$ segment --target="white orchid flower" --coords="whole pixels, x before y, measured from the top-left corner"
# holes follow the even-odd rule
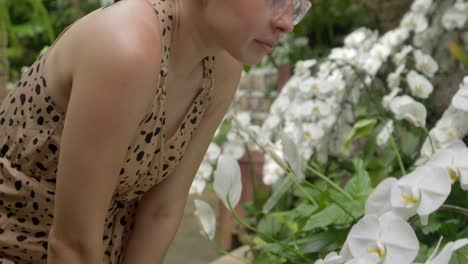
[[[341,264],[345,262],[344,258],[340,256],[335,252],[330,252],[324,259],[320,259],[315,262],[314,264]]]
[[[468,77],[464,77],[465,81],[463,84],[460,84],[460,88],[459,89],[452,99],[452,105],[457,109],[461,111],[468,112],[468,84],[465,84],[465,83],[468,79]]]
[[[273,130],[277,128],[280,124],[281,122],[281,118],[280,116],[275,114],[272,114],[268,116],[264,122],[262,128],[264,130]]]
[[[407,74],[407,80],[413,96],[424,99],[427,99],[432,92],[433,91],[433,87],[432,83],[423,76],[412,70]]]
[[[211,206],[206,202],[202,200],[196,199],[194,199],[195,209],[195,214],[198,218],[200,224],[202,228],[201,233],[206,236],[209,240],[213,240],[215,236],[216,228],[216,218],[213,210]]]
[[[416,33],[418,33],[422,32],[427,29],[429,24],[427,19],[424,14],[419,13],[415,12],[410,12],[406,14],[405,14],[401,21],[401,26]]]
[[[300,121],[305,115],[302,108],[302,105],[299,103],[297,102],[303,101],[298,99],[297,98],[296,102],[291,103],[291,104],[288,109],[284,114],[285,119],[291,122]]]
[[[214,177],[214,182],[213,186],[216,194],[226,207],[226,208],[230,208],[229,207],[227,198],[234,209],[240,200],[242,190],[241,173],[239,165],[236,159],[230,156],[224,154],[220,156]]]
[[[382,65],[382,60],[381,60],[376,57],[371,56],[367,56],[362,65],[363,70],[365,70],[369,75],[374,76],[376,75]]]
[[[424,165],[416,168],[414,171],[398,180],[397,184],[393,186],[391,193],[391,204],[394,211],[399,215],[405,218],[409,217],[417,213],[420,217],[423,224],[427,224],[427,220],[429,215],[434,212],[444,203],[451,191],[451,181],[446,169]]]
[[[284,169],[271,157],[269,155],[265,155],[265,160],[263,168],[263,177],[262,179],[264,184],[270,186],[268,185],[272,185],[275,183],[282,177],[284,173]],[[283,153],[282,149],[281,142],[277,141],[275,147],[273,147],[273,151],[281,158],[283,158]]]
[[[300,110],[302,117],[307,118],[305,119],[315,120],[320,117],[324,116],[328,116],[331,112],[331,108],[330,105],[320,100],[307,100],[309,101],[305,101],[300,107],[302,108]]]
[[[468,16],[466,13],[455,8],[449,8],[444,14],[442,17],[442,23],[443,27],[447,30],[452,30],[456,28],[462,28],[465,24],[467,20]]]
[[[409,53],[415,49],[412,46],[406,45],[399,52],[394,55],[392,59],[395,64],[397,65],[401,65],[406,63],[406,58]]]
[[[450,177],[451,182],[453,183],[459,179],[461,185],[464,190],[468,190],[468,163],[466,162],[468,159],[468,150],[465,146],[465,148],[456,147],[456,148],[445,149],[441,149],[436,152],[431,158],[428,162],[427,165],[440,168],[445,169]]]
[[[316,123],[303,123],[303,130],[304,140],[308,141],[309,140],[316,141],[322,139],[324,135],[324,132],[322,128]]]
[[[243,132],[236,129],[231,129],[226,135],[227,138],[229,142],[243,143],[243,137],[241,136],[241,132]]]
[[[413,52],[415,60],[415,64],[416,69],[426,75],[427,77],[432,78],[439,68],[437,62],[429,55],[425,54],[421,51],[420,50],[416,50]]]
[[[285,159],[289,164],[293,172],[296,176],[296,177],[300,179],[304,178],[304,173],[302,163],[302,159],[299,153],[297,146],[288,134],[287,134],[283,131],[280,135]]]
[[[369,34],[371,34],[370,30],[366,28],[361,28],[357,29],[347,36],[346,36],[344,40],[345,46],[350,47],[359,48],[361,43],[365,41]]]
[[[407,28],[399,27],[397,28],[389,31],[384,34],[381,39],[381,42],[394,48],[401,45],[401,44],[407,40],[409,36],[409,32]]]
[[[264,131],[260,126],[256,125],[250,125],[246,128],[255,136],[255,140],[261,145],[267,145],[271,144],[271,142],[267,136],[263,133]],[[249,138],[248,134],[244,133],[246,135],[244,141],[250,141],[250,136]],[[257,147],[256,143],[253,147]]]
[[[303,130],[301,122],[295,122],[287,121],[284,126],[282,131],[290,136],[295,144],[299,144],[302,142],[303,138]],[[281,146],[281,150],[283,151],[283,146]]]
[[[381,260],[378,254],[376,253],[372,253],[356,258],[354,258],[344,263],[347,264],[376,264],[381,263]]]
[[[466,14],[468,14],[468,2],[464,0],[457,0],[457,1],[454,6],[454,8],[465,13]]]
[[[304,76],[310,76],[310,68],[311,68],[316,65],[317,61],[313,59],[308,60],[298,61],[295,66],[294,73],[295,75]]]
[[[393,89],[397,88],[400,84],[400,81],[401,75],[405,68],[405,64],[401,64],[396,70],[388,75],[387,80],[387,84],[389,88]]]
[[[222,154],[231,156],[236,159],[238,160],[239,159],[245,154],[245,148],[242,142],[234,141],[228,141],[224,143],[222,149]]]
[[[277,174],[269,173],[271,174],[267,174],[263,175],[262,181],[266,186],[270,186],[276,183],[281,177]],[[269,170],[271,169],[266,169]]]
[[[401,218],[392,214],[388,213],[379,217],[372,215],[366,215],[353,226],[350,231],[347,239],[349,250],[354,258],[359,259],[373,255],[378,255],[378,262],[353,262],[356,263],[372,263],[393,264],[397,263],[402,264],[410,264],[416,258],[419,248],[419,243],[414,231],[408,223]]]
[[[311,95],[325,95],[331,92],[332,88],[330,84],[325,80],[317,78],[308,78],[299,86],[299,90],[303,93]]]
[[[335,123],[337,118],[335,115],[331,115],[324,117],[319,120],[317,124],[318,125],[322,128],[323,131],[327,131],[330,130]]]
[[[432,129],[431,133],[436,142],[442,147],[444,147],[454,141],[463,138],[468,130],[468,125],[464,121],[466,117],[463,112],[454,111],[450,111],[450,107],[444,114],[442,118],[437,122],[436,126]]]
[[[442,251],[436,256],[432,256],[424,263],[427,264],[446,264],[450,262],[450,259],[453,253],[454,252],[461,248],[465,247],[468,243],[468,239],[461,239],[454,242],[450,242],[446,244]],[[438,247],[438,245],[434,251],[434,253],[437,251]]]
[[[211,142],[204,157],[204,159],[211,163],[215,163],[213,162],[216,161],[221,153],[221,149],[216,143],[212,142]]]
[[[273,113],[281,115],[282,114],[287,110],[290,104],[290,99],[286,96],[280,96],[275,99],[271,106],[271,110]]]
[[[329,58],[329,59],[345,61],[351,61],[357,56],[357,52],[355,49],[351,48],[333,48],[330,53]]]
[[[399,120],[405,119],[417,127],[424,127],[426,124],[426,119],[427,113],[426,109],[423,104],[419,103],[409,96],[404,95],[396,97],[391,101],[390,106],[391,111],[395,114],[395,118]]]
[[[330,73],[337,65],[334,61],[330,60],[326,60],[320,64],[319,67],[319,71],[317,75],[322,78],[325,76],[328,76]]]
[[[395,88],[389,93],[391,94],[385,95],[382,99],[382,104],[385,109],[390,110],[390,105],[392,101],[398,94],[402,90],[399,88]]]
[[[251,122],[251,112],[245,111],[244,112],[240,112],[236,114],[236,116],[240,123],[244,126],[248,126]]]
[[[380,147],[382,147],[386,145],[392,134],[393,133],[394,125],[392,120],[389,120],[381,130],[377,136],[377,145]]]
[[[288,98],[290,94],[291,95],[292,95],[296,94],[299,89],[299,87],[302,82],[302,78],[306,78],[310,76],[310,74],[309,72],[309,76],[306,77],[306,75],[300,76],[302,75],[293,75],[286,83],[283,87],[280,95],[276,100],[280,97],[284,97]]]
[[[189,195],[191,195],[198,194],[198,195],[202,194],[206,187],[207,182],[206,181],[206,180],[196,177],[195,178],[191,184],[191,186],[189,190]]]
[[[411,6],[411,10],[419,13],[426,14],[433,2],[432,0],[415,0]]]
[[[391,47],[388,45],[387,45],[380,43],[378,43],[374,45],[370,51],[371,56],[372,56],[376,58],[381,61],[385,61],[387,59],[391,52]]]
[[[388,212],[392,211],[392,208],[390,200],[391,195],[391,191],[393,187],[398,181],[395,177],[390,177],[385,179],[381,182],[377,186],[369,196],[366,202],[365,209],[365,215],[373,215],[380,216]]]
[[[345,90],[346,84],[344,80],[344,77],[340,70],[335,70],[331,72],[331,74],[326,77],[326,79],[329,83],[335,93],[340,93]]]
[[[210,180],[212,172],[213,172],[213,167],[209,162],[205,161],[203,161],[200,165],[200,166],[196,174],[196,177],[207,180]]]

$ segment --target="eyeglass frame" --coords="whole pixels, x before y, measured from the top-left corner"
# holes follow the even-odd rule
[[[309,10],[311,8],[312,4],[309,0],[283,0],[287,2],[286,3],[281,9],[277,10],[273,10],[273,17],[276,19],[284,15],[291,6],[295,6],[293,5],[298,2],[300,4],[302,12],[303,13],[298,16],[299,17],[293,18],[293,24],[296,25],[302,20]]]

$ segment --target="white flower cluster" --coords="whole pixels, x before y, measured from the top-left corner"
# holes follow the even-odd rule
[[[317,262],[322,264],[381,263],[385,264],[396,263],[412,263],[416,257],[419,250],[419,243],[414,231],[406,221],[415,214],[419,216],[422,224],[427,224],[429,216],[442,206],[451,192],[451,185],[458,180],[464,190],[468,190],[468,150],[466,146],[457,145],[453,148],[440,149],[423,165],[418,167],[412,172],[398,179],[392,177],[386,179],[379,184],[368,198],[365,209],[365,216],[353,226],[339,255],[333,252],[323,260]],[[424,263],[429,264],[447,264],[454,251],[468,244],[468,239],[462,239],[452,243],[448,243],[442,251],[435,257],[435,253]]]
[[[464,80],[459,89],[452,99],[450,106],[444,113],[433,129],[429,133],[430,138],[428,138],[424,144],[420,154],[420,158],[415,164],[423,164],[439,149],[445,149],[447,148],[452,149],[460,146],[462,147],[465,145],[461,141],[468,133],[468,75]]]

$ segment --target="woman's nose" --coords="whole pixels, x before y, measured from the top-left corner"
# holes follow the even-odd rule
[[[275,25],[276,28],[280,31],[284,33],[288,33],[293,31],[294,27],[293,18],[293,10],[292,5],[288,10],[274,21]]]

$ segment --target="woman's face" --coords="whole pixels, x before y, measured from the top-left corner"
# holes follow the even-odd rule
[[[216,37],[215,42],[228,52],[236,59],[246,64],[256,64],[272,49],[282,35],[293,30],[292,11],[291,9],[280,17],[274,19],[270,6],[270,0],[206,0],[206,5],[203,14],[209,28],[207,32]]]

